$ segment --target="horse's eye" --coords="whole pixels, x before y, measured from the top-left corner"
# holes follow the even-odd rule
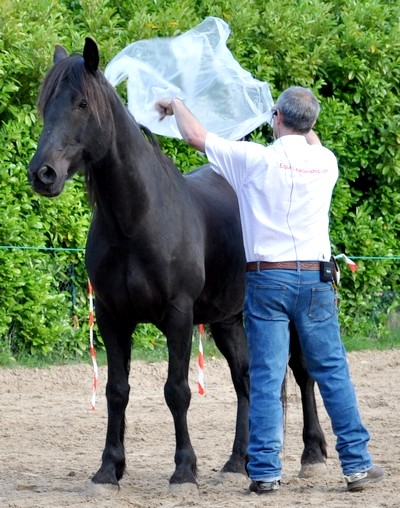
[[[83,99],[79,102],[78,109],[85,109],[88,105],[87,101]]]

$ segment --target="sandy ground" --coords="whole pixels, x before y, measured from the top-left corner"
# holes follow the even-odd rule
[[[136,361],[132,364],[131,397],[127,413],[128,424],[126,437],[127,471],[121,482],[120,489],[92,485],[90,479],[99,467],[107,421],[105,395],[106,369],[100,368],[100,383],[96,411],[90,410],[92,375],[91,364],[43,369],[0,369],[0,506],[32,508],[47,507],[169,507],[234,508],[267,506],[280,507],[323,507],[329,508],[360,507],[400,507],[400,388],[400,349],[383,352],[362,352],[348,354],[364,421],[372,436],[370,447],[375,462],[385,466],[387,480],[359,493],[348,493],[343,482],[328,419],[319,399],[321,420],[329,445],[329,456],[326,474],[317,480],[304,480],[297,477],[302,446],[301,437],[302,418],[300,396],[292,376],[289,377],[286,443],[283,454],[284,474],[281,490],[277,495],[259,496],[246,494],[248,480],[241,476],[221,477],[219,470],[227,459],[232,442],[235,411],[235,398],[227,367],[223,360],[206,358],[205,372],[206,396],[196,394],[197,367],[193,361],[190,377],[193,394],[189,417],[192,442],[198,458],[199,474],[199,490],[175,494],[169,490],[168,480],[173,471],[174,437],[172,419],[163,398],[163,388],[166,372],[166,363],[148,364]]]

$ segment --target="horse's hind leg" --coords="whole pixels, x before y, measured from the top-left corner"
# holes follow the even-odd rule
[[[324,434],[320,425],[317,410],[314,389],[315,385],[315,381],[309,376],[301,349],[297,333],[293,325],[290,325],[291,339],[291,353],[289,365],[293,372],[296,381],[300,389],[301,393],[303,412],[303,436],[304,448],[301,459],[301,469],[299,475],[301,477],[308,477],[319,476],[325,469],[325,460],[327,457],[327,445]]]
[[[105,447],[102,456],[102,465],[91,480],[95,483],[107,484],[108,483],[117,485],[125,470],[125,454],[124,445],[125,423],[125,410],[128,403],[130,388],[128,382],[131,352],[131,332],[116,326],[115,322],[100,303],[96,301],[96,320],[106,347],[108,363],[108,379],[106,389],[108,416],[108,422]]]
[[[228,321],[210,324],[210,327],[213,337],[217,346],[226,359],[230,368],[232,379],[237,397],[237,410],[235,436],[231,455],[229,459],[223,467],[221,472],[229,472],[246,474],[247,450],[249,435],[248,429],[249,391],[248,362],[248,357],[247,342],[242,321],[242,313]]]

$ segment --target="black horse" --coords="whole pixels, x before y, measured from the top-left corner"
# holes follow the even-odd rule
[[[196,458],[190,439],[187,424],[187,412],[191,397],[188,380],[193,324],[208,323],[216,344],[228,362],[237,396],[237,421],[232,453],[221,471],[245,473],[248,432],[248,363],[245,332],[242,323],[245,265],[237,198],[230,186],[206,165],[184,177],[160,149],[153,135],[135,122],[99,69],[99,55],[96,43],[87,37],[82,55],[68,55],[61,46],[56,46],[53,66],[44,80],[37,106],[45,121],[37,150],[29,165],[29,180],[35,191],[49,198],[62,192],[66,180],[79,170],[85,174],[88,191],[94,211],[86,248],[86,265],[96,296],[96,320],[107,350],[108,378],[106,393],[108,408],[108,426],[101,467],[93,477],[93,482],[117,484],[125,470],[124,436],[125,432],[125,414],[130,388],[128,383],[131,353],[131,337],[138,322],[152,322],[166,335],[169,359],[165,398],[174,420],[176,440],[175,470],[170,480],[173,484],[196,483]],[[305,418],[303,464],[323,463],[327,446],[316,413],[312,380],[308,376],[301,359],[299,347],[293,344],[290,363],[302,391]]]

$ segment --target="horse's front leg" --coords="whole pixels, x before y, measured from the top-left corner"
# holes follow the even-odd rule
[[[106,389],[108,416],[108,422],[105,446],[102,456],[102,465],[91,480],[95,483],[108,484],[117,484],[125,472],[125,453],[124,446],[125,424],[125,411],[128,403],[130,387],[128,383],[131,353],[131,332],[116,325],[116,321],[111,317],[100,302],[96,302],[96,320],[106,348],[108,364],[108,377]]]
[[[301,393],[303,412],[303,436],[304,448],[301,459],[301,469],[299,473],[299,477],[311,477],[320,476],[321,472],[325,472],[325,460],[327,457],[327,445],[324,434],[320,425],[314,391],[315,381],[309,376],[301,349],[297,333],[293,325],[291,325],[291,356],[289,361],[289,365],[292,370],[297,383],[300,389]]]
[[[191,313],[185,314],[174,308],[169,313],[163,323],[162,330],[167,338],[169,357],[167,380],[164,387],[165,400],[171,412],[174,421],[176,442],[175,461],[176,468],[170,479],[170,484],[182,484],[186,483],[197,484],[196,475],[197,475],[196,458],[190,439],[187,422],[187,414],[191,398],[191,393],[188,382],[188,375],[191,350],[193,325]]]

